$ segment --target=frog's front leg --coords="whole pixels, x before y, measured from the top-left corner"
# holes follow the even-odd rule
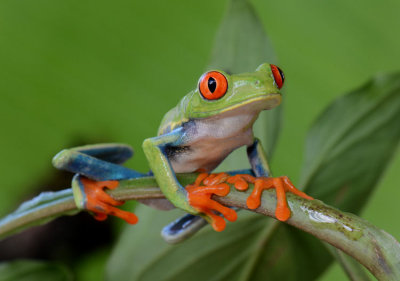
[[[183,145],[184,141],[183,129],[179,128],[167,134],[154,138],[146,139],[143,144],[143,148],[150,165],[150,167],[162,191],[168,200],[169,200],[177,207],[191,214],[203,216],[206,220],[210,222],[215,230],[220,231],[224,229],[225,225],[225,221],[214,212],[220,213],[227,219],[231,221],[236,220],[236,212],[230,208],[226,207],[210,198],[214,194],[225,197],[229,192],[229,185],[224,183],[211,186],[200,186],[196,185],[188,186],[186,189],[181,186],[176,177],[166,152],[168,147],[178,147]]]
[[[186,214],[164,227],[162,231],[162,237],[169,243],[175,244],[182,241],[186,239],[194,234],[207,224],[207,221],[202,217],[189,214]],[[199,175],[194,185],[210,185],[215,184],[215,182],[221,183],[229,178],[238,174],[246,174],[251,177],[253,174],[253,170],[242,170],[229,172],[227,174],[223,173],[217,174],[211,174],[207,177],[203,174]],[[231,208],[235,211],[240,211],[240,208]],[[225,225],[225,222],[221,219],[216,218],[221,221],[222,225]],[[233,217],[237,215],[232,212]],[[201,179],[203,181],[201,184]]]
[[[137,222],[137,218],[134,214],[114,208],[124,203],[111,198],[104,190],[106,188],[113,189],[118,186],[119,180],[142,177],[142,174],[119,165],[127,160],[133,155],[133,151],[129,146],[121,144],[99,144],[66,149],[57,154],[53,159],[53,165],[57,168],[78,174],[73,179],[72,184],[72,188],[76,205],[79,208],[91,211],[95,213],[95,218],[99,220],[107,219],[107,215],[113,215],[119,217],[132,224]]]

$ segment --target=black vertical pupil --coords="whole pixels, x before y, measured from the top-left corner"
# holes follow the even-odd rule
[[[278,67],[277,68],[280,74],[282,80],[282,84],[283,84],[285,79],[283,71]]]
[[[211,93],[213,93],[215,91],[217,84],[215,79],[211,77],[208,80],[208,87]]]

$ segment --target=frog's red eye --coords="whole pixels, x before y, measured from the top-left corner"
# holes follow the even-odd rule
[[[227,91],[228,85],[226,77],[221,73],[216,71],[212,71],[204,74],[202,76],[199,81],[199,90],[201,94],[205,99],[209,100],[213,100],[218,99],[224,96]]]
[[[280,89],[281,89],[284,83],[284,79],[285,79],[283,71],[278,67],[275,65],[271,64],[270,66],[272,71],[272,73],[274,77],[274,79],[279,90]]]

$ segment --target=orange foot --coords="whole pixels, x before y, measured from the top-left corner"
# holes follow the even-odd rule
[[[188,200],[190,205],[199,211],[207,215],[211,220],[212,227],[217,231],[221,231],[225,229],[226,223],[224,219],[215,212],[217,212],[223,215],[228,220],[233,222],[237,219],[237,215],[234,210],[224,206],[210,198],[214,194],[220,196],[225,196],[229,193],[230,189],[229,185],[225,183],[229,175],[225,173],[214,174],[200,173],[194,184],[186,186],[186,189],[188,193]]]
[[[106,188],[110,189],[114,189],[119,185],[118,181],[94,181],[87,178],[82,177],[81,181],[84,187],[84,191],[86,198],[85,206],[87,210],[91,211],[95,214],[94,217],[97,220],[102,221],[106,219],[108,215],[116,216],[122,219],[131,224],[137,223],[138,219],[136,215],[132,213],[115,208],[114,206],[118,206],[123,204],[123,201],[118,201],[114,199],[103,190]]]
[[[249,209],[255,209],[259,207],[261,203],[261,199],[262,191],[271,188],[275,188],[276,192],[277,200],[277,205],[275,213],[276,218],[281,221],[285,221],[289,218],[291,213],[287,203],[286,196],[286,192],[290,192],[295,194],[306,199],[310,200],[314,199],[303,192],[294,187],[294,186],[287,176],[279,177],[275,178],[267,177],[260,177],[256,178],[246,174],[240,174],[228,178],[227,181],[229,183],[234,184],[235,188],[239,190],[247,190],[249,182],[254,184],[254,188],[251,194],[248,198],[246,203]]]

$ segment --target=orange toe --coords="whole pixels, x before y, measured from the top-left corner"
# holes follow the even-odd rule
[[[208,215],[211,219],[212,220],[211,225],[215,231],[220,232],[224,230],[226,226],[226,223],[224,219],[218,215],[214,214],[215,213],[208,211],[203,212]]]
[[[204,185],[210,186],[215,185],[222,183],[224,183],[229,177],[229,175],[225,173],[219,173],[217,174],[211,174],[203,180]]]
[[[237,217],[236,211],[223,205],[212,199],[212,195],[223,196],[229,195],[230,188],[228,184],[224,183],[229,176],[223,172],[219,174],[212,174],[208,176],[204,176],[204,174],[200,174],[194,184],[186,187],[188,194],[188,200],[189,204],[200,212],[206,215],[211,221],[212,228],[217,231],[221,231],[225,229],[226,223],[224,218],[230,221],[235,221]],[[221,217],[218,213],[222,215]]]
[[[117,181],[95,181],[85,178],[81,178],[81,181],[84,187],[84,192],[86,196],[85,208],[95,214],[94,217],[97,220],[102,221],[106,219],[110,215],[116,216],[122,219],[131,224],[137,223],[138,219],[136,215],[132,213],[115,208],[115,206],[123,205],[124,201],[119,201],[114,199],[104,191],[105,188],[114,189],[118,186],[119,182]]]
[[[287,207],[277,206],[276,210],[275,211],[275,215],[277,219],[281,221],[285,221],[289,219],[291,215],[291,213],[290,209],[286,206]]]
[[[271,188],[275,188],[276,192],[277,202],[275,213],[276,218],[281,221],[285,221],[289,219],[291,215],[290,209],[287,203],[286,192],[290,192],[303,198],[312,200],[313,198],[302,192],[296,188],[294,186],[291,182],[288,177],[279,177],[275,178],[267,177],[260,177],[255,179],[254,184],[254,188],[251,194],[247,200],[247,207],[250,209],[255,209],[259,207],[261,203],[261,198],[263,190],[266,190]]]
[[[101,221],[103,221],[107,219],[107,215],[103,213],[94,213],[94,216],[93,216],[96,220]]]
[[[248,183],[254,183],[255,179],[256,178],[252,176],[247,174],[236,174],[238,175],[230,176],[227,180],[227,182],[234,185],[237,190],[244,191],[248,189],[249,185]]]
[[[247,199],[246,204],[249,209],[253,210],[259,207],[261,203],[260,197],[256,196],[254,196],[250,195]]]
[[[308,200],[313,200],[314,198],[297,189],[290,180],[287,176],[283,176],[282,179],[284,181],[285,187],[286,190],[289,191],[294,194]]]

